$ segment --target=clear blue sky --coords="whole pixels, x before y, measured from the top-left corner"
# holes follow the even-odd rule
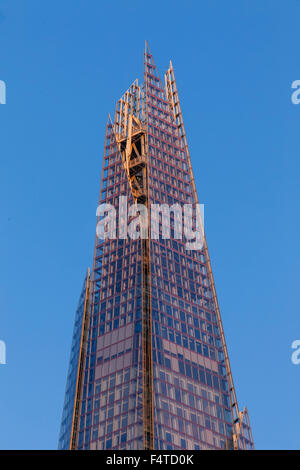
[[[141,79],[144,44],[146,38],[162,75],[171,57],[175,69],[200,202],[204,203],[207,237],[239,401],[248,406],[257,449],[299,449],[299,389],[300,367],[291,363],[291,342],[300,337],[299,292],[299,205],[300,107],[291,103],[291,83],[300,77],[299,42],[300,0],[159,1],[39,0],[0,0],[0,78],[7,84],[7,105],[0,105],[0,338],[7,344],[7,365],[0,365],[0,447],[11,449],[56,449],[75,310],[86,269],[91,263],[96,223],[95,217],[100,181],[105,124],[108,112],[113,112],[115,102],[137,76]]]

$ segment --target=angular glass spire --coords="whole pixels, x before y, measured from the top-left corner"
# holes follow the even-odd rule
[[[82,322],[87,322],[87,333],[79,344],[79,333],[75,329],[71,358],[59,447],[82,449],[237,449],[254,448],[247,411],[239,412],[207,246],[201,221],[202,244],[196,249],[182,226],[186,207],[193,211],[192,224],[195,228],[198,200],[172,63],[165,76],[165,85],[162,84],[149,48],[146,43],[144,63],[144,83],[139,87],[137,79],[117,103],[114,121],[107,122],[99,204],[112,205],[99,217],[98,223],[112,206],[117,218],[109,237],[103,240],[96,238],[89,303],[77,310],[76,321],[82,331]],[[146,206],[148,217],[144,218],[136,237],[126,236],[127,224],[136,221],[137,214],[128,217],[122,212],[120,196],[128,198],[126,207],[136,204]],[[170,222],[170,236],[163,231],[165,220]],[[82,368],[78,367],[78,350],[81,346]],[[153,205],[158,216],[153,226],[152,215]],[[86,321],[78,319],[86,311]],[[77,382],[77,396],[74,391]]]

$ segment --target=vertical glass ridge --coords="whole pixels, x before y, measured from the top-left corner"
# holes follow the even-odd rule
[[[80,389],[80,385],[81,361],[84,335],[85,321],[87,312],[89,296],[89,270],[84,281],[83,287],[80,296],[75,316],[75,321],[73,333],[67,381],[65,395],[59,439],[58,449],[63,450],[70,449],[72,441],[72,435],[76,418],[75,413],[78,413],[78,404]]]

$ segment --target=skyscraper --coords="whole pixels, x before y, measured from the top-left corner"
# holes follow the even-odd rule
[[[61,449],[253,449],[253,442],[247,410],[239,411],[202,222],[200,217],[201,247],[194,249],[185,230],[185,237],[177,232],[185,218],[183,208],[195,209],[191,216],[192,226],[197,225],[198,200],[172,63],[165,75],[165,87],[162,83],[147,43],[144,61],[144,83],[140,86],[136,79],[117,103],[114,120],[108,119],[105,140],[98,219],[92,271],[87,273],[76,314],[59,443]],[[158,207],[158,218],[152,220],[152,214]],[[129,237],[128,219],[134,227]]]

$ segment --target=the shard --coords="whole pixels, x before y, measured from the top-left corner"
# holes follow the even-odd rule
[[[98,211],[98,225],[107,215],[110,207],[114,207],[116,217],[111,225],[109,218],[103,226],[111,230],[101,237],[101,230],[97,231],[92,269],[85,279],[76,315],[59,442],[59,449],[200,449],[254,449],[247,410],[239,411],[228,355],[205,236],[201,217],[201,247],[196,249],[176,230],[182,226],[184,207],[197,208],[199,203],[172,64],[167,71],[162,84],[149,48],[146,43],[144,62],[144,82],[140,86],[136,80],[117,102],[114,119],[108,119],[106,130],[99,206],[106,208],[104,212]],[[169,222],[169,231],[164,232],[164,222]],[[191,222],[196,225],[196,209]],[[155,207],[157,217],[150,220]]]

